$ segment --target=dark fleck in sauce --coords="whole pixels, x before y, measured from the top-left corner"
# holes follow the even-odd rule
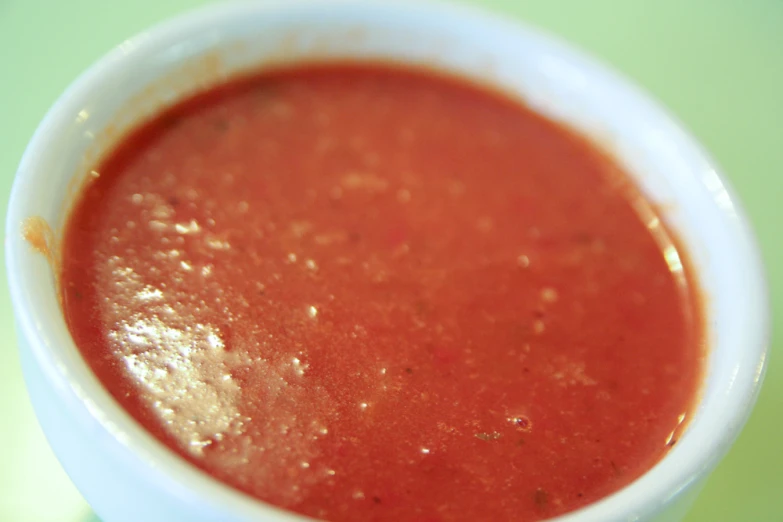
[[[582,139],[503,96],[427,72],[372,65],[327,65],[272,72],[238,80],[179,104],[132,133],[97,167],[70,219],[64,242],[61,285],[68,323],[82,354],[109,391],[141,424],[185,458],[218,479],[265,501],[314,517],[335,521],[528,521],[549,517],[586,505],[630,483],[664,455],[695,400],[702,354],[700,311],[675,243],[617,166]]]

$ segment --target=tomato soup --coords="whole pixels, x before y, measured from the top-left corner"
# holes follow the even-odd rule
[[[574,510],[622,488],[653,466],[675,442],[694,405],[704,352],[699,304],[685,258],[655,212],[616,164],[584,139],[501,94],[428,71],[376,64],[326,64],[272,71],[236,79],[172,106],[128,135],[93,170],[67,224],[62,253],[61,291],[69,328],[86,361],[109,392],[149,432],[204,472],[254,497],[310,517],[333,521],[532,521]]]

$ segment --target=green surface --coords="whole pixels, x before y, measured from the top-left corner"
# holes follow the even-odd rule
[[[783,0],[488,0],[482,3],[547,29],[596,54],[630,76],[665,103],[708,148],[732,180],[756,227],[768,268],[776,325],[783,325],[783,250],[776,236],[783,222],[783,207],[777,198],[783,194]],[[191,0],[137,0],[130,2],[99,0],[0,0],[0,209],[4,215],[11,182],[23,149],[45,111],[76,75],[115,44],[159,20],[205,1]],[[0,461],[0,522],[96,522],[93,516],[49,451],[28,403],[21,378],[13,335],[10,303],[5,285],[0,286],[0,329],[6,333],[0,354],[0,388],[3,425],[0,434],[3,457]],[[778,362],[774,341],[772,363],[758,404],[742,436],[709,481],[687,521],[783,521],[783,443],[778,435],[783,425],[783,363]]]

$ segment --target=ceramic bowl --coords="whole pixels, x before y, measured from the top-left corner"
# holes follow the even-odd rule
[[[670,453],[637,481],[603,500],[556,519],[561,522],[584,522],[676,520],[685,512],[705,477],[728,450],[752,410],[764,372],[768,335],[768,300],[760,256],[745,214],[715,163],[664,109],[633,85],[594,60],[529,27],[458,5],[410,0],[269,0],[249,3],[222,2],[155,27],[124,42],[81,75],[54,104],[35,133],[23,157],[13,187],[6,224],[6,260],[24,374],[35,411],[52,448],[77,487],[104,522],[301,521],[300,517],[264,504],[210,478],[160,444],[115,403],[83,361],[67,329],[58,298],[56,269],[22,238],[23,222],[33,216],[46,220],[53,232],[48,244],[55,257],[62,225],[81,181],[98,158],[132,126],[174,100],[242,71],[283,63],[336,59],[377,59],[430,66],[486,83],[520,98],[535,109],[593,138],[625,166],[649,198],[660,207],[669,226],[678,234],[696,269],[697,282],[704,294],[710,353],[700,402],[685,433]]]

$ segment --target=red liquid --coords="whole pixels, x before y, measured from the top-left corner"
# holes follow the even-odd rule
[[[258,498],[313,517],[336,521],[529,521],[553,516],[588,504],[628,484],[662,458],[694,401],[703,353],[698,304],[662,227],[648,229],[643,202],[613,163],[580,138],[502,96],[429,73],[374,66],[331,66],[272,72],[230,83],[172,108],[134,132],[98,166],[70,220],[64,243],[62,285],[68,324],[85,358],[112,395],[146,428],[189,461],[219,479]]]

